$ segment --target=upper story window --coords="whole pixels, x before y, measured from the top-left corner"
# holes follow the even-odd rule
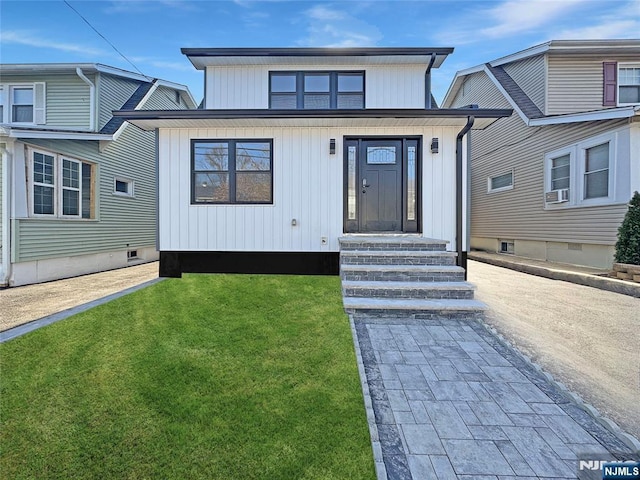
[[[18,124],[45,124],[45,84],[41,82],[28,84],[4,84],[0,85],[0,122],[9,124],[13,123]]]
[[[270,72],[270,109],[364,109],[364,72],[334,72],[312,71],[310,72]]]
[[[192,204],[273,204],[273,179],[272,140],[266,140],[244,139],[240,140],[192,140]]]
[[[636,104],[640,103],[640,64],[619,64],[618,79],[618,104],[621,105]]]
[[[94,217],[94,208],[93,187],[95,176],[95,165],[62,155],[41,150],[29,149],[30,189],[31,215],[36,216],[47,216],[65,218],[89,219]]]

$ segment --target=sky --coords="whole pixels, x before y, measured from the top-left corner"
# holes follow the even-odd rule
[[[68,5],[63,1],[0,0],[0,63],[100,63],[187,85],[198,103],[203,97],[203,73],[195,69],[180,51],[182,47],[448,47],[455,49],[440,68],[433,72],[433,92],[437,101],[441,102],[456,72],[551,40],[564,39],[587,39],[640,38],[640,0],[559,0],[373,1],[253,1],[157,0],[143,1],[67,0]]]

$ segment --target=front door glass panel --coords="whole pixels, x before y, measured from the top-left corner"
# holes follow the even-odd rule
[[[396,164],[396,146],[375,146],[373,147],[367,147],[367,164],[374,165],[392,164]]]

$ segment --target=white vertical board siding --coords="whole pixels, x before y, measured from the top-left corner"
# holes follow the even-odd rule
[[[425,65],[399,65],[367,66],[355,64],[348,66],[274,65],[207,67],[206,76],[206,109],[269,109],[269,72],[282,71],[308,71],[312,70],[329,71],[365,71],[365,108],[425,108]]]
[[[365,75],[366,79],[365,96],[366,108],[425,108],[425,74],[426,66],[422,65],[413,66],[390,65],[392,66],[383,66],[367,67]]]
[[[161,251],[339,251],[338,239],[343,233],[343,136],[423,136],[422,174],[423,184],[423,236],[448,240],[450,249],[455,248],[455,138],[460,127],[418,128],[259,128],[160,129],[159,180],[159,245]],[[191,205],[191,139],[240,139],[273,138],[273,205]],[[440,138],[440,153],[431,155],[427,143],[434,137]],[[336,139],[336,155],[329,155],[329,141],[332,137]],[[322,245],[322,237],[327,237],[328,245]],[[297,226],[291,226],[292,219],[296,219]]]

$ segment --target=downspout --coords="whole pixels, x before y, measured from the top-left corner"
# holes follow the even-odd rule
[[[76,73],[85,83],[89,85],[90,89],[90,122],[89,127],[91,131],[95,131],[95,86],[83,73],[80,67],[76,67]]]
[[[464,136],[469,132],[473,125],[475,120],[474,116],[469,116],[466,124],[456,137],[456,241],[457,265],[464,268],[464,279],[467,280],[467,252],[463,250],[463,164],[462,141]]]
[[[432,52],[430,61],[427,68],[425,72],[425,109],[432,109],[431,94],[431,70],[436,59],[436,54]]]
[[[0,286],[8,286],[11,273],[10,250],[11,252],[11,236],[10,231],[11,225],[10,221],[12,209],[11,206],[12,190],[11,154],[8,148],[8,144],[4,144],[0,149],[0,160],[2,163],[2,178],[0,178],[2,185],[2,197],[0,200],[2,203],[2,217],[0,220],[2,223],[2,237],[0,240],[2,247],[2,257],[0,260],[2,263],[2,274],[0,277]]]

